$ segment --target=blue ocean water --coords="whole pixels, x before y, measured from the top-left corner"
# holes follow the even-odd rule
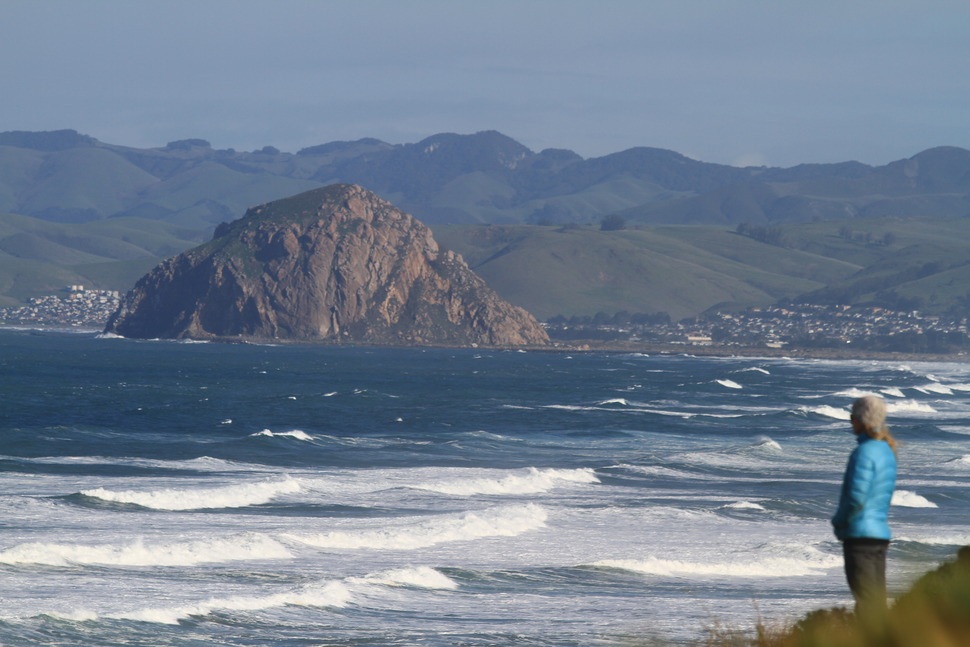
[[[890,588],[895,593],[970,542],[970,370],[967,364],[648,356],[631,354],[184,343],[100,338],[92,334],[4,329],[0,342],[0,645],[629,645],[653,637],[690,644],[712,624],[749,628],[757,618],[781,622],[818,607],[851,603],[841,572],[840,548],[828,527],[846,458],[853,447],[846,408],[857,395],[873,391],[887,398],[893,430],[902,442],[898,488],[891,513]]]

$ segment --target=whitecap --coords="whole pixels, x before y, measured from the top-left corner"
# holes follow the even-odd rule
[[[913,542],[937,546],[964,546],[970,543],[970,535],[961,532],[961,534],[939,535],[924,537],[902,536],[895,536],[895,541]]]
[[[766,375],[770,375],[769,371],[763,368],[759,367],[748,367],[750,368],[741,369],[737,372],[759,372]]]
[[[891,415],[894,414],[919,413],[937,413],[936,409],[930,405],[913,400],[905,400],[903,401],[887,403],[887,413]]]
[[[765,508],[761,505],[753,502],[745,501],[740,501],[722,506],[721,509],[742,510],[750,510],[765,511]]]
[[[360,581],[395,587],[403,586],[439,590],[453,590],[459,587],[458,583],[436,569],[425,566],[400,568],[373,574],[363,577]]]
[[[951,395],[953,394],[953,390],[947,386],[935,382],[918,386],[912,388],[926,394],[934,394]]]
[[[644,559],[616,559],[594,562],[592,566],[620,569],[649,575],[700,578],[718,577],[745,578],[816,576],[831,568],[838,566],[842,561],[834,555],[807,559],[795,557],[769,557],[759,560],[735,560],[720,562],[700,562],[664,559],[651,556]]]
[[[629,406],[629,402],[625,399],[621,398],[614,398],[605,400],[598,403],[598,406],[603,406],[612,404],[616,404],[624,406]]]
[[[100,488],[82,491],[82,495],[107,501],[133,504],[149,508],[163,510],[186,510],[242,507],[263,504],[282,494],[289,494],[301,491],[302,487],[298,481],[288,478],[280,481],[266,481],[250,483],[241,483],[215,488],[185,488],[181,489],[169,488],[159,490],[139,491],[135,490],[115,491]]]
[[[970,467],[970,454],[966,454],[958,458],[952,459],[945,461],[944,465],[948,465],[958,467]]]
[[[756,448],[767,449],[775,451],[782,451],[782,448],[780,444],[769,437],[765,436],[760,436],[757,440],[754,446]]]
[[[532,467],[521,473],[508,474],[500,477],[488,478],[471,478],[435,481],[413,486],[414,488],[457,496],[494,495],[510,495],[533,494],[545,492],[565,484],[583,484],[600,483],[591,468],[567,469],[539,469]]]
[[[923,508],[937,508],[938,506],[924,497],[911,491],[903,490],[896,490],[892,495],[891,505],[900,507]]]
[[[850,412],[846,409],[834,407],[827,405],[821,405],[814,407],[800,407],[795,410],[796,412],[805,413],[809,413],[831,418],[848,421],[850,418]]]
[[[743,387],[739,384],[729,379],[719,379],[715,382],[727,388],[736,389],[742,389]]]
[[[360,598],[377,597],[390,588],[408,587],[435,590],[454,590],[459,587],[455,581],[431,567],[420,566],[394,569],[362,576],[313,583],[296,589],[261,595],[241,595],[211,598],[195,603],[166,607],[151,607],[129,611],[105,614],[104,618],[168,624],[176,624],[189,618],[206,616],[217,611],[260,611],[288,606],[296,606],[322,608],[345,608]],[[90,621],[100,618],[97,614],[82,611],[67,615],[56,614],[76,621]]]
[[[543,508],[534,503],[520,506],[501,507],[456,515],[447,515],[419,521],[412,519],[402,523],[389,524],[380,528],[310,534],[285,534],[284,538],[321,549],[341,549],[414,550],[448,542],[469,541],[481,538],[499,536],[512,537],[544,527],[548,516]]]
[[[880,389],[880,393],[892,397],[901,398],[905,397],[904,393],[899,388],[895,387],[888,387],[886,388]]]
[[[206,563],[261,559],[286,559],[292,557],[291,553],[279,542],[265,535],[257,533],[244,533],[226,538],[210,538],[195,541],[153,544],[146,544],[140,539],[124,545],[102,544],[95,545],[71,543],[30,543],[20,544],[0,552],[0,563],[13,564],[27,563],[60,566],[75,564],[114,566],[189,566]]]
[[[213,598],[194,604],[171,607],[148,608],[127,612],[108,614],[105,618],[169,624],[178,624],[180,620],[208,615],[217,610],[232,611],[257,611],[291,605],[313,607],[345,607],[353,601],[353,594],[345,582],[334,581],[304,587],[300,589],[262,596],[232,596],[224,598]]]
[[[874,395],[872,391],[868,391],[856,388],[852,388],[845,390],[841,391],[831,394],[835,397],[843,397],[855,399],[863,397],[870,395]]]
[[[250,435],[250,437],[257,437],[261,436],[270,437],[288,437],[306,441],[312,441],[314,438],[300,429],[283,432],[274,432],[268,429],[265,429],[261,431]]]

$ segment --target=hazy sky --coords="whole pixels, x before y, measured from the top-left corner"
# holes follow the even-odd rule
[[[218,148],[253,150],[269,144],[288,152],[331,141],[375,137],[391,143],[410,143],[439,132],[501,131],[532,149],[569,148],[588,158],[640,146],[664,147],[707,162],[788,166],[803,162],[859,161],[880,165],[940,145],[970,146],[970,2],[959,0],[159,0],[0,0],[0,131],[74,129],[109,143],[152,148],[180,138],[204,138]]]

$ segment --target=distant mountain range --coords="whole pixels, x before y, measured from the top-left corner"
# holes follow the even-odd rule
[[[589,160],[567,150],[549,149],[536,153],[495,130],[468,135],[438,134],[414,144],[393,145],[374,139],[328,143],[287,154],[269,146],[253,152],[214,149],[203,139],[175,141],[162,148],[140,149],[108,144],[70,130],[47,132],[0,132],[0,210],[54,222],[77,223],[112,217],[138,217],[200,229],[240,217],[248,207],[338,182],[364,186],[430,225],[451,223],[534,224],[594,223],[607,214],[619,213],[629,221],[653,224],[694,224],[785,223],[884,215],[970,215],[970,151],[952,147],[934,148],[886,166],[874,167],[856,162],[800,165],[792,168],[734,167],[697,161],[668,150],[640,147]]]
[[[271,147],[249,152],[215,149],[202,139],[175,141],[161,148],[141,149],[105,143],[72,130],[0,133],[0,306],[76,283],[124,290],[159,261],[208,240],[217,224],[239,219],[248,208],[333,183],[359,184],[432,227],[441,241],[464,254],[474,268],[507,299],[544,317],[556,314],[591,314],[590,310],[645,312],[664,310],[683,317],[726,302],[738,306],[796,297],[870,299],[875,294],[909,294],[890,279],[919,282],[913,293],[930,302],[943,293],[946,307],[970,291],[960,280],[927,292],[934,263],[953,277],[965,259],[962,219],[970,214],[970,151],[953,147],[934,148],[881,167],[852,162],[801,165],[790,168],[734,167],[697,161],[668,150],[640,147],[589,160],[562,148],[534,152],[502,133],[438,134],[414,144],[393,145],[374,139],[328,143],[287,154]],[[934,219],[932,241],[920,229],[900,224],[915,218]],[[621,230],[602,233],[598,227],[609,215]],[[868,234],[868,241],[851,240],[845,228]],[[668,225],[707,225],[681,231]],[[860,284],[868,270],[879,275]],[[558,226],[569,236],[552,236]]]

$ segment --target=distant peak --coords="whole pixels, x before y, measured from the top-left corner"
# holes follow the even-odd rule
[[[375,138],[364,138],[352,141],[336,141],[300,149],[297,154],[303,156],[319,156],[334,155],[344,153],[365,152],[390,149],[395,147],[394,146]]]
[[[188,150],[195,147],[207,148],[211,148],[211,144],[207,140],[201,139],[186,139],[169,142],[164,149],[171,150]]]
[[[85,146],[93,146],[98,144],[98,140],[70,129],[37,132],[25,131],[11,131],[0,133],[0,145],[49,152],[64,150]]]

